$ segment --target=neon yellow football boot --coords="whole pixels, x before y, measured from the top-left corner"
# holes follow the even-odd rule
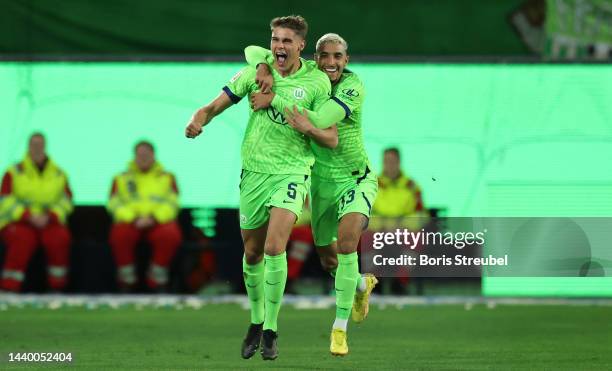
[[[367,317],[369,309],[369,298],[372,291],[378,282],[377,278],[373,274],[367,273],[363,278],[366,284],[366,288],[364,292],[357,291],[355,295],[352,311],[352,317],[353,321],[358,323],[363,321]]]
[[[331,339],[330,350],[331,354],[335,356],[344,356],[348,354],[347,332],[340,329],[333,329],[332,331],[330,341]]]

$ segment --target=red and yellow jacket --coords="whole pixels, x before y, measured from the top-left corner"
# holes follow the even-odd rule
[[[377,216],[388,217],[399,217],[410,216],[422,211],[424,207],[422,199],[421,190],[417,184],[411,179],[400,172],[400,176],[397,179],[393,180],[381,174],[378,178],[379,186],[378,193],[373,208],[373,214]]]
[[[73,211],[72,194],[65,173],[52,161],[48,158],[43,169],[39,170],[28,155],[22,161],[8,169],[3,178],[0,190],[0,229],[11,222],[27,220],[32,215],[41,215],[48,212],[52,223],[58,223],[65,224],[67,216]]]
[[[165,171],[159,163],[155,163],[149,171],[143,173],[132,160],[128,166],[128,170],[114,178],[109,203],[107,207],[115,222],[130,223],[139,217],[151,216],[159,223],[166,223],[176,219],[179,211],[178,198],[178,188],[173,174]]]

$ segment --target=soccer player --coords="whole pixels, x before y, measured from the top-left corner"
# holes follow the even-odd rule
[[[369,274],[362,277],[359,273],[357,249],[361,233],[366,227],[377,192],[377,179],[370,169],[370,165],[363,142],[361,116],[365,91],[362,83],[356,74],[345,68],[349,60],[346,41],[337,34],[330,33],[323,36],[317,41],[315,59],[319,69],[326,73],[332,84],[332,98],[316,112],[309,111],[301,113],[279,94],[275,92],[252,94],[251,104],[254,109],[260,109],[268,105],[286,112],[288,121],[297,130],[304,133],[313,133],[317,126],[327,125],[330,121],[337,122],[338,144],[334,149],[321,147],[316,141],[311,143],[316,159],[312,175],[312,223],[315,242],[323,266],[335,272],[336,306],[336,318],[332,327],[330,350],[333,355],[344,355],[348,354],[347,335],[347,323],[352,304],[352,318],[359,323],[367,316],[369,295],[377,282],[376,278]],[[257,80],[264,91],[269,91],[272,83],[268,76],[267,64],[272,62],[271,52],[252,45],[245,50],[247,61],[258,68]],[[280,81],[274,76],[274,81],[277,85]]]
[[[277,342],[277,321],[287,277],[286,245],[293,225],[300,214],[309,186],[309,178],[314,159],[308,138],[290,127],[281,112],[271,109],[251,112],[242,145],[242,170],[240,186],[240,222],[245,252],[243,262],[244,279],[251,308],[251,324],[242,345],[242,358],[251,358],[262,343],[262,357],[266,360],[276,359],[278,355]],[[271,22],[271,49],[274,55],[272,74],[277,80],[276,91],[293,105],[309,109],[316,109],[327,101],[331,92],[330,82],[326,75],[299,57],[304,47],[308,25],[300,15],[274,18]],[[185,130],[186,137],[193,138],[202,133],[202,128],[233,103],[237,103],[245,96],[259,89],[255,81],[256,69],[248,65],[235,75],[219,96],[210,103],[196,111]],[[333,129],[326,129],[329,137],[338,136]]]

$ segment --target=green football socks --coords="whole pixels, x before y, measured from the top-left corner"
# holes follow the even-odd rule
[[[364,292],[366,288],[366,286],[364,278],[362,274],[357,271],[356,289],[360,292]],[[332,278],[336,278],[337,267],[335,268],[329,272]]]
[[[251,323],[256,324],[262,324],[264,321],[264,287],[263,283],[264,279],[264,260],[254,265],[247,264],[246,260],[243,256],[243,276],[251,310]]]
[[[358,256],[356,252],[348,254],[338,254],[338,266],[335,278],[336,304],[336,318],[342,324],[347,323],[343,320],[348,320],[352,307],[359,275]],[[346,331],[346,326],[343,326]]]
[[[281,305],[287,278],[287,265],[286,252],[279,255],[271,256],[266,254],[264,257],[265,262],[264,277],[265,307],[265,319],[263,329],[277,331],[277,321],[279,312]]]

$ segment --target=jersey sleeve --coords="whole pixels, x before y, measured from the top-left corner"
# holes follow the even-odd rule
[[[110,200],[107,206],[107,209],[111,214],[115,223],[130,223],[134,221],[137,216],[134,204],[120,194],[119,187],[119,175],[113,179],[113,182],[111,188]]]
[[[313,110],[317,110],[321,107],[330,99],[331,95],[331,84],[329,78],[322,72],[318,71],[321,77],[318,82],[315,96],[313,104]]]
[[[0,191],[0,230],[7,224],[11,222],[20,220],[25,214],[27,217],[27,205],[18,198],[13,191],[13,173],[9,170],[4,174]]]
[[[243,97],[247,95],[251,92],[255,90],[254,85],[255,69],[250,66],[246,66],[237,73],[228,83],[222,90],[226,93],[234,104],[238,103]]]
[[[155,198],[156,207],[153,210],[153,218],[159,223],[167,223],[177,218],[179,212],[178,195],[178,187],[174,175],[168,174],[170,178],[170,186],[165,194]]]
[[[67,217],[73,210],[72,196],[72,192],[69,185],[67,176],[63,175],[64,179],[64,189],[61,195],[58,199],[56,203],[52,205],[49,209],[50,213],[55,216],[55,218],[59,223],[64,224],[66,223]]]
[[[257,46],[249,46],[244,49],[245,58],[247,63],[254,68],[257,68],[258,64],[265,63],[271,66],[274,62],[274,58],[272,53],[270,50]]]
[[[305,110],[311,123],[316,127],[322,129],[326,129],[339,122],[345,118],[345,109],[335,101],[330,99],[331,85],[327,79],[327,84],[322,84],[315,99],[314,110]],[[276,94],[271,103],[271,104],[278,112],[285,112],[285,108],[291,111],[293,107],[290,101]]]
[[[344,109],[346,116],[344,117],[348,118],[354,111],[359,110],[363,102],[365,94],[365,90],[363,84],[359,81],[354,81],[354,82],[346,84],[346,86],[340,86],[336,93],[334,97],[330,98],[333,100]]]
[[[339,122],[345,117],[345,110],[333,100],[329,99],[315,111],[305,109],[301,112],[305,111],[309,119],[314,126],[321,129],[326,129]],[[290,111],[294,108],[289,101],[276,94],[272,102],[272,106],[278,111],[285,112],[285,107]]]

